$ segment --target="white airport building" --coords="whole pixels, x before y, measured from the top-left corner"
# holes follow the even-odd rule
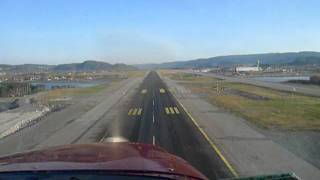
[[[236,72],[256,72],[261,70],[261,68],[259,67],[236,67]]]
[[[259,65],[260,61],[258,60],[257,62],[257,66],[247,67],[249,66],[239,66],[235,68],[235,71],[238,72],[256,72],[261,71],[261,67]]]

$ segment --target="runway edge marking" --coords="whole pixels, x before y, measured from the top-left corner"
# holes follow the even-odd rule
[[[219,149],[216,145],[209,137],[205,132],[199,125],[189,112],[183,105],[176,96],[172,93],[171,93],[175,98],[180,105],[198,129],[208,142],[210,145],[218,155],[230,171],[235,177],[239,177],[239,175],[236,171],[228,161],[223,155]]]

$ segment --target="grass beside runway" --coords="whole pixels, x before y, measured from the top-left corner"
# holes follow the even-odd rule
[[[266,128],[276,128],[292,130],[320,130],[320,98],[307,96],[260,87],[244,84],[227,82],[214,78],[184,73],[174,73],[164,72],[163,75],[179,81],[179,83],[188,88],[194,93],[197,93],[206,98],[211,103],[219,106],[231,111],[260,126]]]
[[[87,97],[99,93],[106,89],[111,87],[117,84],[123,80],[132,77],[142,77],[145,75],[146,71],[123,71],[119,72],[113,73],[111,77],[107,79],[108,82],[89,87],[83,88],[68,88],[56,89],[47,91],[40,94],[41,100],[44,103],[50,102],[50,101],[63,98],[68,98]]]
[[[45,98],[46,101],[49,101],[64,97],[83,97],[92,95],[100,92],[108,88],[121,81],[122,80],[113,80],[113,81],[109,83],[101,84],[85,88],[74,88],[56,89],[45,92],[46,93]]]

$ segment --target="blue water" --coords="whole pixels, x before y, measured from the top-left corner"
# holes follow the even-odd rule
[[[93,86],[103,83],[98,81],[94,82],[86,82],[88,81],[80,82],[70,82],[66,81],[64,82],[42,82],[32,83],[32,85],[36,85],[40,84],[45,85],[45,89],[48,90],[50,90],[54,88],[55,87],[59,87],[64,88],[62,87],[69,88],[84,88]]]
[[[273,82],[286,82],[290,80],[310,80],[310,77],[308,76],[285,76],[281,77],[269,76],[264,76],[260,77],[254,77],[250,79],[260,80],[258,81]]]

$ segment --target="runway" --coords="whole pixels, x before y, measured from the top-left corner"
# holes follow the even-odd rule
[[[123,110],[122,117],[116,121],[113,121],[103,137],[102,141],[107,141],[114,137],[120,137],[132,142],[137,142],[153,144],[159,146],[176,155],[183,158],[209,178],[212,179],[232,177],[232,174],[223,161],[194,124],[188,115],[169,91],[164,83],[156,72],[151,71],[145,78],[131,100]]]

